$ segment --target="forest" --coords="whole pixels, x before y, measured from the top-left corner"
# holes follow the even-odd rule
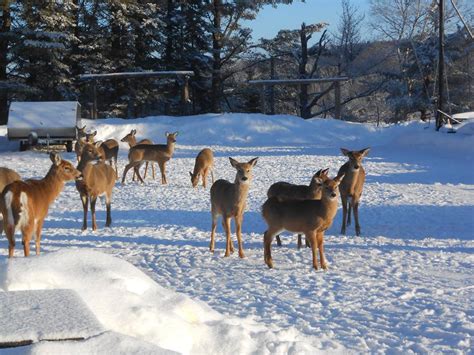
[[[341,0],[339,21],[330,28],[328,23],[303,23],[297,28],[282,28],[274,38],[256,38],[252,36],[251,24],[264,6],[291,6],[293,1],[156,0],[113,0],[13,1],[3,0],[0,22],[0,124],[6,124],[9,102],[16,101],[78,100],[82,104],[83,117],[91,117],[92,83],[80,77],[85,74],[160,71],[193,71],[193,76],[126,78],[111,78],[95,81],[98,118],[113,117],[131,118],[162,114],[171,115],[196,114],[215,112],[261,112],[262,95],[267,103],[267,113],[281,113],[298,115],[304,118],[319,117],[334,117],[336,82],[313,83],[291,86],[283,85],[262,87],[248,83],[253,80],[281,79],[346,78],[340,85],[342,118],[352,121],[395,122],[413,119],[427,120],[432,117],[436,103],[438,75],[438,2],[430,0],[371,0],[369,13],[364,13],[348,0]],[[446,6],[446,28],[445,43],[447,112],[453,113],[472,110],[474,40],[469,36],[469,27],[473,27],[474,12],[466,0],[455,2],[468,25],[464,25],[449,2]]]

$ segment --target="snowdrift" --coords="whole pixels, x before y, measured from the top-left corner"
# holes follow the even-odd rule
[[[221,315],[202,302],[192,300],[187,296],[170,291],[160,286],[142,272],[127,262],[112,256],[89,250],[77,249],[57,252],[29,258],[16,258],[10,261],[2,260],[0,270],[0,291],[10,291],[48,289],[73,289],[78,293],[107,331],[97,338],[93,338],[82,342],[40,343],[32,346],[32,350],[42,352],[90,353],[104,351],[108,353],[171,353],[170,350],[185,354],[248,354],[252,353],[267,354],[315,353],[316,349],[312,347],[310,342],[295,330],[284,331],[272,329],[248,319],[238,319]],[[332,342],[335,350],[343,350],[336,343]]]

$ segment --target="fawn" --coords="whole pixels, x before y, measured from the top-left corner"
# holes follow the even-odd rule
[[[345,176],[339,187],[343,210],[343,216],[342,221],[341,234],[346,234],[346,225],[351,225],[351,208],[354,214],[356,235],[360,236],[360,229],[358,209],[365,179],[365,171],[361,164],[363,159],[369,152],[370,148],[366,148],[359,151],[350,151],[344,148],[340,148],[342,153],[349,158],[349,161],[342,165],[339,170],[338,175],[344,174]]]
[[[15,181],[20,180],[21,180],[21,178],[18,173],[11,169],[4,167],[0,167],[0,194],[1,194],[5,187],[9,184]],[[0,214],[0,236],[3,232],[3,217],[1,213]]]
[[[165,166],[166,162],[170,160],[174,152],[176,141],[176,137],[178,136],[178,132],[170,133],[166,132],[167,141],[167,145],[159,144],[152,144],[146,145],[142,144],[131,147],[128,155],[129,161],[125,168],[123,173],[122,184],[124,184],[127,172],[132,168],[133,168],[141,183],[145,183],[144,182],[138,170],[139,166],[145,161],[157,162],[159,166],[162,177],[162,184],[167,184]]]
[[[231,238],[231,229],[230,224],[231,218],[234,218],[239,250],[239,258],[245,258],[242,242],[241,230],[248,192],[250,183],[252,179],[252,169],[256,164],[258,158],[255,158],[246,163],[241,163],[229,157],[231,164],[237,171],[234,183],[221,179],[217,180],[212,186],[210,191],[211,203],[212,226],[211,231],[210,251],[214,253],[215,243],[215,234],[218,216],[221,215],[223,220],[222,222],[226,235],[226,246],[225,257],[228,257],[234,250]]]
[[[208,148],[204,148],[206,149],[201,150],[195,159],[195,163],[193,172],[189,172],[191,179],[192,186],[196,187],[199,181],[199,177],[202,177],[202,184],[205,189],[206,187],[206,183],[208,171],[210,171],[211,175],[212,183],[214,183],[214,176],[213,171],[214,163],[214,159],[212,150]]]
[[[267,198],[276,197],[279,201],[292,200],[301,200],[310,199],[317,200],[321,199],[322,185],[323,181],[327,179],[327,173],[329,169],[321,169],[313,175],[309,186],[305,185],[296,185],[285,182],[279,182],[272,184],[267,192]],[[301,234],[298,234],[298,249],[302,248],[302,241]],[[282,246],[281,240],[279,235],[276,235],[277,246]],[[308,240],[305,240],[306,247],[310,247]]]
[[[13,257],[15,245],[15,230],[20,229],[22,233],[22,242],[25,256],[29,256],[30,250],[30,243],[33,233],[35,234],[36,255],[40,254],[40,246],[41,232],[45,217],[47,216],[49,205],[53,202],[63,189],[65,182],[80,177],[80,172],[68,161],[62,160],[60,156],[54,153],[50,153],[50,158],[53,163],[47,174],[43,179],[39,180],[14,181],[5,188],[0,197],[0,208],[5,224],[5,231],[9,244],[9,258]]]
[[[100,142],[94,144],[86,143],[83,149],[80,162],[77,168],[82,174],[82,179],[76,181],[76,188],[80,195],[83,206],[83,210],[84,214],[82,230],[87,229],[87,223],[88,203],[90,198],[90,204],[92,219],[92,229],[97,230],[95,210],[96,201],[98,196],[105,194],[106,206],[106,227],[110,226],[112,221],[111,216],[111,204],[112,190],[115,184],[116,174],[113,168],[101,161]],[[92,162],[99,162],[93,165]]]
[[[136,129],[132,129],[128,134],[121,139],[121,142],[125,142],[128,143],[130,148],[140,144],[153,144],[153,142],[149,139],[143,139],[137,142],[136,137]],[[150,162],[146,161],[144,177],[142,178],[146,178],[149,163]],[[155,171],[154,167],[153,162],[151,164],[153,181],[155,178]],[[131,181],[135,181],[135,177],[136,175],[135,172]]]
[[[327,265],[324,253],[324,232],[330,227],[337,212],[337,199],[338,187],[344,176],[342,175],[332,179],[326,179],[323,183],[321,200],[295,200],[279,201],[275,196],[269,199],[262,205],[262,214],[268,226],[264,234],[264,258],[265,262],[269,268],[273,268],[273,263],[271,255],[271,244],[274,236],[284,230],[292,232],[303,233],[310,242],[312,250],[312,261],[314,269],[318,269],[316,251],[319,249],[321,267],[327,270]]]

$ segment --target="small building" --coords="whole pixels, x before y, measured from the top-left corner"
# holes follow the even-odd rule
[[[10,106],[7,128],[7,135],[9,140],[20,140],[20,150],[25,150],[37,144],[65,144],[68,152],[72,151],[73,143],[77,138],[77,133],[76,126],[81,125],[81,105],[76,101],[55,101],[51,102],[12,102]]]

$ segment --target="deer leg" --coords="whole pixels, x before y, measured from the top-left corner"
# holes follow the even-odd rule
[[[23,228],[22,231],[22,242],[24,250],[24,256],[27,257],[29,256],[30,252],[30,243],[33,232],[33,226],[29,224]]]
[[[278,233],[278,231],[270,228],[264,233],[264,260],[266,264],[269,268],[273,268],[273,262],[271,254],[271,245],[273,238],[274,235]]]
[[[241,231],[243,219],[243,215],[241,216],[236,216],[235,220],[236,232],[238,243],[239,252],[239,256],[240,258],[244,258],[245,257],[243,249],[243,245],[242,240]]]
[[[35,243],[35,249],[36,255],[39,255],[40,253],[40,247],[41,233],[44,221],[45,220],[40,220],[42,221],[37,221],[36,225],[35,238],[36,236]]]
[[[305,244],[306,248],[310,248],[311,247],[310,240],[309,239],[305,237]]]
[[[117,180],[119,175],[118,174],[117,161],[117,157],[115,157],[113,158],[114,162],[115,169],[116,175],[116,180]],[[111,164],[112,166],[112,161]]]
[[[356,236],[360,236],[360,231],[359,216],[358,212],[359,202],[355,203],[354,204],[353,209],[355,222],[355,226]]]
[[[83,223],[82,230],[86,230],[87,228],[87,222],[88,204],[88,195],[81,195],[81,199],[83,206]]]
[[[231,249],[231,245],[232,243],[231,236],[231,221],[229,217],[225,216],[223,216],[223,225],[226,235],[226,248],[225,255],[223,256],[227,257],[230,256],[232,250],[233,253],[233,245]]]
[[[212,217],[211,237],[211,239],[209,248],[211,252],[214,252],[215,246],[215,231],[216,231],[218,215],[211,211]]]
[[[145,172],[143,178],[146,179],[148,168],[149,163],[150,162],[146,161],[145,166]]]
[[[300,234],[298,234],[297,239],[298,237],[297,246],[298,250],[301,249],[302,245],[302,235]]]
[[[353,202],[351,197],[348,202],[348,207],[347,222],[347,226],[350,226],[351,224],[351,213],[353,209]]]
[[[277,246],[281,247],[282,245],[281,239],[279,234],[277,235],[276,236]]]
[[[165,163],[166,162],[158,162],[162,178],[162,184],[167,184],[166,178]]]
[[[9,250],[8,257],[11,258],[12,258],[14,254],[15,242],[15,235],[14,237],[15,231],[15,226],[13,225],[8,224],[8,221],[5,228],[5,232],[8,240],[8,252]]]
[[[211,178],[212,184],[214,184],[214,180],[215,182],[214,177],[213,168],[210,169],[211,173]]]
[[[97,230],[96,217],[95,210],[97,198],[97,196],[91,196],[90,201],[91,212],[92,220],[92,227],[93,231],[95,231]]]
[[[106,196],[106,222],[105,227],[110,227],[112,222],[111,213],[111,193],[107,193]]]
[[[125,179],[128,171],[133,167],[134,167],[135,164],[133,163],[128,163],[125,168],[123,174],[122,181],[122,185],[125,184]]]
[[[206,187],[206,183],[208,170],[207,169],[203,169],[205,170],[203,171],[201,176],[202,178],[202,184],[205,189]]]
[[[313,267],[316,271],[318,269],[317,258],[317,248],[318,250],[317,236],[315,232],[308,232],[310,233],[305,233],[305,236],[306,238],[311,240],[312,258]]]
[[[139,169],[140,165],[135,165],[134,170],[135,173],[138,178],[139,181],[143,184],[144,184],[144,181],[140,174]]]
[[[322,269],[327,270],[327,265],[324,253],[324,232],[318,232],[317,235],[317,240],[319,252],[320,260],[321,265]]]
[[[152,175],[154,181],[155,179],[155,171],[154,164],[152,161],[151,163]]]
[[[341,229],[341,234],[345,234],[346,232],[346,227],[347,209],[347,199],[342,197],[342,195],[341,194],[341,198],[343,210],[342,224]]]

